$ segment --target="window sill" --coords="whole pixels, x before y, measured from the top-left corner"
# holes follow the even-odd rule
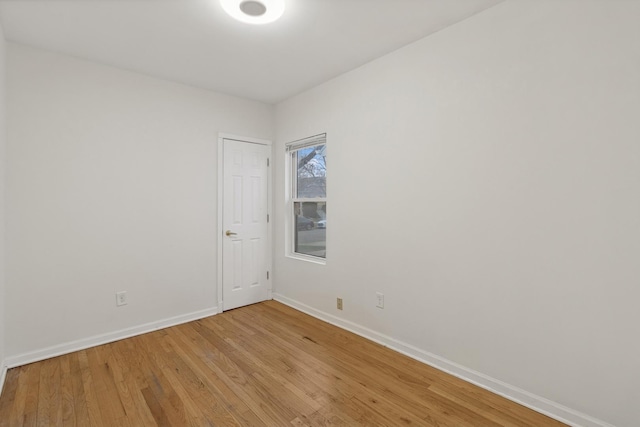
[[[310,256],[294,253],[290,253],[286,255],[287,258],[299,260],[321,265],[326,265],[326,259]]]

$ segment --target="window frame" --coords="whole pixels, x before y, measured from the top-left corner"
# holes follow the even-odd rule
[[[296,246],[295,242],[297,225],[295,211],[295,204],[308,202],[323,203],[327,204],[326,183],[325,184],[325,197],[319,198],[301,198],[297,197],[297,189],[298,173],[297,162],[292,161],[299,150],[309,147],[321,145],[325,146],[325,156],[326,158],[327,142],[326,133],[324,133],[287,143],[285,146],[285,193],[286,197],[285,252],[285,256],[291,258],[310,262],[318,264],[325,265],[327,260],[326,255],[327,240],[325,235],[325,257],[322,257],[296,252]]]

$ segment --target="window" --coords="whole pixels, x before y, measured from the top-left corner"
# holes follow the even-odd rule
[[[291,143],[287,145],[287,153],[289,160],[289,216],[290,220],[288,226],[290,233],[289,251],[291,255],[300,255],[305,258],[318,259],[322,260],[326,259],[326,235],[327,221],[326,214],[327,210],[326,189],[326,133]]]

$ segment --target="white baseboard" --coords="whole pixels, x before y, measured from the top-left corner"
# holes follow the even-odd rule
[[[286,297],[280,294],[274,293],[274,299],[295,309],[366,338],[461,379],[543,414],[574,427],[615,427],[610,424],[526,391],[463,366],[431,353],[349,321],[340,318],[333,315],[313,308],[303,303]]]
[[[8,368],[6,363],[4,361],[0,361],[0,394],[1,396],[4,385]]]
[[[12,368],[73,352],[139,335],[161,329],[200,319],[218,314],[218,306],[169,318],[107,333],[65,343],[9,357],[6,360],[3,375],[7,368]]]

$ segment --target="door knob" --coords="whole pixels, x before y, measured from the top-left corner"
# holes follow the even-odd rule
[[[237,233],[232,232],[229,230],[227,230],[225,234],[230,237],[230,236],[237,235]]]

